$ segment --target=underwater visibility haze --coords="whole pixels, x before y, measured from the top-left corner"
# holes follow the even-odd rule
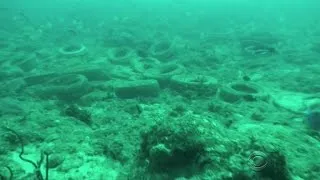
[[[259,1],[249,0],[126,0],[111,1],[95,0],[57,0],[45,1],[33,0],[23,1],[0,1],[0,180],[320,180],[320,1],[306,0]]]

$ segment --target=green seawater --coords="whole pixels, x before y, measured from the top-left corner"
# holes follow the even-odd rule
[[[0,180],[320,180],[320,120],[316,113],[320,111],[320,1],[312,0],[122,0],[115,1],[101,0],[8,0],[0,2]]]

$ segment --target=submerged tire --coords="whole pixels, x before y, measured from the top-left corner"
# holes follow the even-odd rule
[[[194,95],[201,96],[214,96],[216,93],[219,85],[217,79],[213,77],[209,76],[201,75],[201,76],[194,74],[190,74],[185,73],[181,74],[172,76],[170,86],[170,88],[181,94],[187,94],[192,92]]]
[[[86,54],[87,48],[82,44],[70,44],[65,46],[64,46],[59,49],[59,51],[60,55],[65,56],[71,57],[76,56],[81,56],[85,54]]]
[[[268,100],[269,96],[265,93],[261,87],[256,84],[248,82],[233,82],[235,83],[228,84],[228,85],[221,88],[218,93],[218,96],[220,100],[230,103],[236,103],[240,101],[256,101],[261,100],[265,101]]]
[[[35,54],[30,54],[32,55],[29,55],[18,57],[11,61],[10,64],[11,66],[15,66],[18,67],[25,72],[27,72],[31,71],[37,67],[39,61],[38,60],[38,59]]]
[[[118,65],[130,65],[130,61],[132,57],[133,58],[135,54],[133,50],[131,48],[127,47],[117,47],[115,48],[110,48],[107,53],[108,57],[109,58],[111,63]]]
[[[170,63],[166,64],[160,65],[157,67],[151,68],[145,71],[144,76],[145,77],[148,79],[154,79],[158,81],[161,87],[166,87],[170,84],[171,80],[171,79],[174,75],[178,75],[184,73],[185,71],[184,67],[180,65],[173,63]]]
[[[41,97],[49,98],[55,96],[63,100],[72,100],[80,98],[82,96],[87,93],[89,89],[89,85],[88,80],[85,76],[77,74],[67,74],[69,75],[64,75],[54,78],[50,80],[42,86],[38,92]]]
[[[160,60],[161,61],[165,62],[169,62],[174,55],[175,52],[174,47],[174,43],[168,40],[160,40],[162,41],[155,42],[150,48],[150,52],[151,56],[156,58]]]

